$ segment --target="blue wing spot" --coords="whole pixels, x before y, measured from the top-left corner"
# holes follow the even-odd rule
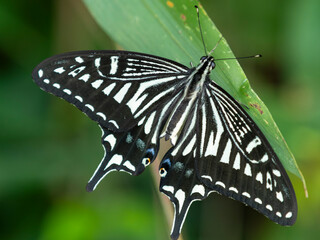
[[[143,151],[145,148],[145,142],[139,138],[138,140],[137,138],[136,144],[137,148],[141,151]]]
[[[170,169],[172,164],[171,165],[171,161],[170,158],[167,158],[163,160],[160,165],[160,169],[163,168],[167,171]]]
[[[173,168],[176,172],[180,172],[183,171],[184,167],[184,164],[180,162],[176,162],[173,167]]]
[[[192,169],[187,169],[185,173],[185,177],[188,178],[190,178],[192,175],[194,170]]]
[[[133,138],[130,132],[128,132],[126,139],[127,144],[128,143],[132,143],[133,139]]]

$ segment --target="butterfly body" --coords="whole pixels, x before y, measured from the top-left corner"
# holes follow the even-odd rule
[[[272,220],[282,225],[291,225],[295,222],[297,214],[297,205],[294,191],[290,181],[280,161],[262,132],[246,112],[234,98],[209,78],[209,74],[215,67],[214,57],[208,56],[202,57],[198,66],[190,68],[165,58],[139,53],[123,51],[82,51],[58,55],[44,61],[34,69],[33,78],[42,89],[70,102],[99,124],[103,132],[102,139],[105,155],[86,188],[91,192],[107,174],[113,171],[124,171],[134,175],[140,175],[147,166],[155,160],[159,149],[159,141],[162,136],[173,145],[165,155],[159,166],[160,182],[160,190],[170,198],[175,208],[175,218],[171,235],[172,239],[177,239],[189,208],[193,201],[205,199],[211,192],[217,192],[249,205]]]

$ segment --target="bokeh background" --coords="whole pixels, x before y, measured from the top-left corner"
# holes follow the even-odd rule
[[[85,49],[116,49],[121,47],[102,31],[81,1],[75,0],[42,1],[38,0],[18,0],[0,2],[0,200],[0,239],[9,240],[50,239],[75,240],[169,239],[169,229],[150,169],[137,178],[124,173],[110,174],[92,194],[85,191],[85,186],[103,155],[100,139],[100,129],[84,115],[67,103],[39,90],[31,78],[32,69],[43,59],[61,52]],[[297,222],[293,227],[281,227],[268,220],[263,216],[237,202],[215,194],[210,195],[207,200],[192,205],[183,230],[183,239],[320,239],[319,221],[320,215],[320,78],[320,27],[320,2],[316,0],[282,0],[257,1],[251,0],[240,1],[234,0],[219,1],[203,0],[202,5],[229,43],[236,56],[252,55],[258,53],[263,55],[263,59],[240,62],[252,86],[268,107],[293,153],[305,177],[309,192],[309,199],[305,198],[302,183],[296,176],[290,174],[297,195],[299,210]]]

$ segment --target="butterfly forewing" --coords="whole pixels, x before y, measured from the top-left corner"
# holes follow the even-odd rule
[[[264,136],[249,116],[231,96],[214,83],[209,83],[204,93],[208,97],[204,98],[207,102],[202,107],[202,116],[206,116],[206,120],[202,120],[203,124],[199,124],[199,128],[198,135],[200,140],[201,155],[198,161],[196,159],[196,169],[202,183],[211,189],[242,202],[254,208],[265,215],[272,220],[282,225],[291,225],[296,221],[297,208],[295,194],[290,181],[281,163],[267,141]]]
[[[44,61],[36,67],[33,73],[33,78],[38,85],[44,90],[64,99],[73,104],[95,121],[107,128],[114,131],[125,131],[136,125],[145,116],[149,114],[160,105],[170,100],[172,95],[183,88],[183,80],[188,74],[188,68],[172,61],[144,54],[121,51],[80,51],[55,56]]]

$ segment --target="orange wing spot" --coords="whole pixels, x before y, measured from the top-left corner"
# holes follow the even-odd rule
[[[167,5],[171,8],[175,7],[174,6],[174,3],[170,1],[167,1]]]

